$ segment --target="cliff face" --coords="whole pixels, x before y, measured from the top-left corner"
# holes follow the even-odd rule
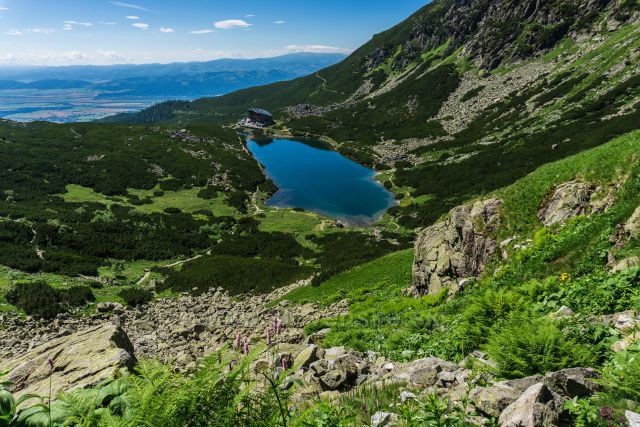
[[[368,56],[367,65],[372,70],[393,56],[392,67],[396,70],[402,70],[426,52],[448,43],[447,50],[451,53],[462,47],[463,53],[474,60],[482,69],[492,69],[502,64],[528,58],[554,47],[563,37],[572,32],[591,32],[605,10],[611,9],[611,17],[621,23],[630,19],[635,6],[632,2],[609,0],[529,0],[525,1],[511,0],[457,0],[435,2],[425,7],[422,12],[414,16],[410,31],[399,55],[394,46],[383,45],[378,47]]]

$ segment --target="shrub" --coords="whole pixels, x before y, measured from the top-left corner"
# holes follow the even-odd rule
[[[558,327],[553,321],[546,318],[531,319],[530,316],[521,315],[510,318],[503,328],[493,334],[490,338],[486,348],[492,359],[496,361],[499,374],[509,378],[517,378],[559,370],[564,368],[580,366],[590,366],[594,363],[596,356],[592,354],[590,347],[579,342]]]
[[[42,281],[28,282],[18,284],[5,295],[8,302],[23,310],[29,315],[45,318],[52,318],[70,308],[82,306],[89,302],[95,301],[95,297],[90,287],[86,286],[75,286],[64,289],[57,289]]]
[[[71,307],[78,307],[84,305],[89,302],[94,302],[96,299],[93,293],[91,288],[87,286],[74,286],[69,288],[59,290],[60,301],[64,305]]]
[[[231,256],[212,255],[203,257],[184,264],[180,271],[167,271],[168,277],[163,286],[157,289],[161,290],[170,288],[177,292],[191,292],[196,289],[195,293],[200,294],[207,291],[211,288],[222,287],[233,295],[244,293],[265,293],[277,288],[309,277],[314,270],[310,267],[298,265],[292,262],[271,258],[262,259]]]
[[[136,306],[148,303],[152,300],[153,296],[152,292],[144,289],[133,287],[129,287],[121,290],[118,294],[129,306]]]
[[[43,281],[27,282],[18,284],[5,295],[8,302],[22,309],[29,315],[46,318],[52,318],[62,311],[59,292]]]

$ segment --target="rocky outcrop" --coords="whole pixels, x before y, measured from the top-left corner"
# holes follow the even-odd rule
[[[483,271],[496,249],[497,244],[491,233],[499,224],[500,219],[499,212],[501,201],[497,199],[490,199],[458,207],[451,211],[448,219],[422,230],[418,235],[415,245],[415,258],[413,268],[413,287],[408,291],[415,296],[438,293],[445,287],[450,287],[454,292],[460,287],[462,279],[476,276]]]
[[[600,390],[600,386],[596,382],[600,375],[595,370],[587,368],[577,368],[570,368],[547,374],[543,380],[544,385],[550,390],[557,394],[571,399],[577,397],[581,398],[589,396]]]
[[[134,349],[126,333],[119,327],[112,324],[105,324],[101,326],[92,328],[54,340],[35,348],[21,357],[0,363],[0,372],[9,370],[7,378],[13,385],[13,392],[18,396],[26,394],[36,394],[42,396],[49,396],[51,391],[55,394],[77,388],[92,386],[105,379],[113,378],[122,367],[131,367],[135,364]]]
[[[499,417],[503,410],[516,401],[528,388],[542,380],[542,376],[533,376],[526,378],[499,382],[487,387],[477,387],[472,390],[469,397],[477,409],[482,413],[492,417]]]
[[[596,17],[610,8],[619,21],[626,21],[632,17],[620,13],[619,2],[612,0],[568,0],[560,2],[544,2],[529,0],[455,0],[455,1],[435,3],[426,7],[411,20],[412,27],[404,29],[408,34],[399,54],[394,46],[380,46],[370,51],[363,65],[371,70],[390,60],[393,69],[401,70],[416,59],[423,53],[447,44],[447,54],[461,47],[464,54],[476,60],[479,67],[490,70],[505,62],[511,62],[528,58],[553,48],[557,42],[571,32],[580,31],[588,34],[591,28],[595,31]]]
[[[529,388],[513,403],[506,408],[500,415],[498,423],[503,427],[534,427],[551,426],[556,425],[562,410],[564,399],[552,391],[544,383],[537,383]]]
[[[625,224],[624,229],[630,238],[636,239],[640,238],[640,207],[638,207],[629,219]]]
[[[538,219],[546,226],[551,226],[564,223],[568,220],[577,216],[587,214],[590,210],[590,202],[595,190],[595,185],[577,181],[570,181],[557,186],[553,194],[545,199],[538,213]]]

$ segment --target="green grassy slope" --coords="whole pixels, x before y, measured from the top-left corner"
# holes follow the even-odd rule
[[[312,302],[329,303],[345,298],[350,304],[350,314],[339,318],[323,320],[309,326],[308,331],[331,327],[324,345],[344,345],[361,350],[374,349],[400,360],[430,355],[459,360],[474,349],[483,349],[502,362],[505,376],[534,373],[558,367],[535,365],[517,373],[512,370],[510,356],[499,349],[507,335],[528,340],[531,328],[548,328],[555,338],[563,337],[574,345],[578,354],[567,348],[555,348],[550,360],[555,363],[571,353],[577,359],[566,363],[597,366],[609,357],[608,348],[614,338],[606,328],[586,322],[587,316],[640,309],[639,272],[637,268],[612,274],[607,271],[607,252],[613,248],[609,239],[617,225],[627,220],[640,203],[640,132],[633,132],[594,149],[545,166],[518,182],[494,193],[504,200],[504,225],[499,234],[506,236],[517,234],[516,242],[532,241],[525,249],[513,251],[507,261],[496,259],[487,272],[475,283],[449,302],[444,295],[415,299],[401,295],[403,289],[411,285],[412,251],[398,252],[334,277],[316,287],[296,289],[284,298],[296,303]],[[577,219],[560,228],[545,228],[534,219],[541,201],[554,185],[577,178],[605,186],[622,182],[613,206],[605,212]],[[580,314],[576,318],[558,323],[551,322],[547,316],[564,304]],[[614,249],[616,258],[640,255],[639,242],[631,241],[621,249]],[[508,344],[509,351],[518,354],[515,347],[524,346],[523,352],[535,352],[536,343],[515,340]]]

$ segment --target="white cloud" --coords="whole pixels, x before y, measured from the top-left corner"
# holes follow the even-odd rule
[[[219,21],[214,23],[215,27],[219,29],[230,29],[247,28],[251,26],[252,25],[243,20],[230,19],[230,20]]]
[[[168,27],[161,27],[160,30],[160,32],[165,33],[173,33],[176,31],[172,28]]]
[[[131,25],[139,29],[146,30],[147,30],[150,28],[149,24],[143,23],[135,23]]]
[[[99,24],[112,26],[117,25],[115,22],[109,22],[103,21],[99,21]]]
[[[10,30],[5,32],[4,34],[12,36],[22,36],[23,34],[22,32],[14,29],[12,29]]]
[[[83,60],[88,58],[88,55],[78,51],[71,51],[63,55],[63,58],[67,60],[76,61]]]
[[[126,15],[125,19],[132,20],[139,20],[140,18],[139,16],[131,15],[127,16]]]
[[[298,52],[321,53],[340,53],[349,54],[353,51],[352,49],[344,48],[322,45],[290,45],[285,47],[285,51],[290,52]]]
[[[252,18],[256,16],[257,15],[251,14],[249,14],[247,15],[243,16],[246,18]]]
[[[67,21],[63,21],[63,29],[67,31],[68,31],[72,30],[75,26],[88,27],[94,26],[93,25],[93,23],[87,22],[80,22],[72,20],[65,20]]]
[[[215,30],[208,29],[205,29],[201,30],[196,30],[188,32],[191,34],[207,34],[215,32],[213,31]]]
[[[121,55],[115,51],[107,51],[99,50],[98,53],[99,56],[109,61],[110,62],[119,62],[126,61],[126,58]]]
[[[30,33],[50,34],[56,31],[52,28],[31,28],[24,31]]]
[[[120,7],[128,8],[133,9],[150,12],[150,10],[142,6],[134,4],[117,1],[110,1],[111,4]]]
[[[274,21],[274,24],[284,24],[287,22],[283,20],[278,20],[280,21]]]
[[[0,7],[0,11],[8,11],[9,9],[10,8],[4,7]]]

